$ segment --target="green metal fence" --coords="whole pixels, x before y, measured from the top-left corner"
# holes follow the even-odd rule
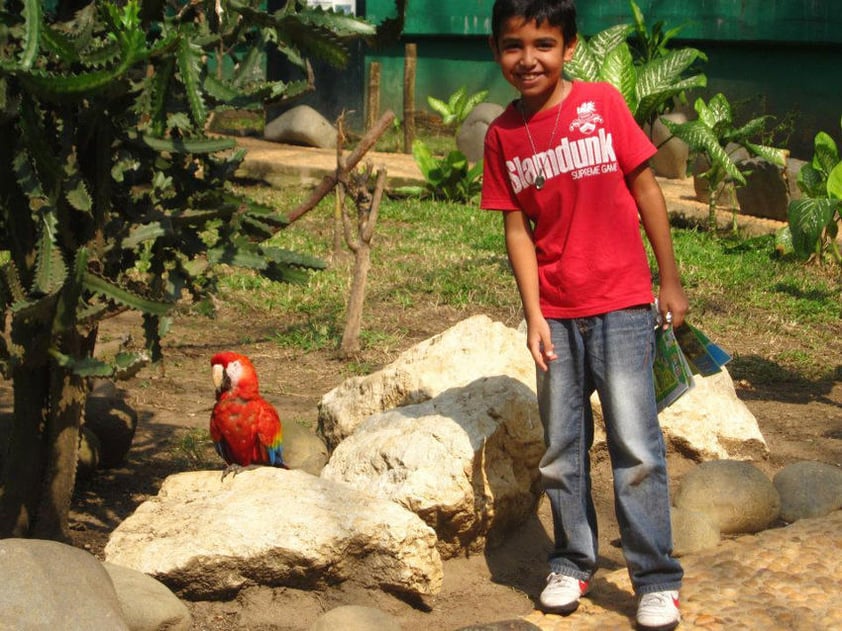
[[[794,156],[810,156],[813,136],[820,128],[837,134],[842,113],[842,0],[636,0],[649,24],[662,20],[668,28],[684,25],[681,35],[684,41],[708,53],[709,62],[702,68],[709,80],[708,89],[693,96],[709,96],[719,91],[754,114],[769,113],[781,119],[793,113],[796,123],[789,141]],[[488,100],[505,105],[516,94],[500,76],[488,46],[492,0],[409,0],[404,33],[401,43],[385,50],[369,51],[364,54],[362,76],[367,76],[367,66],[374,61],[381,63],[381,107],[393,109],[400,117],[403,107],[404,45],[411,42],[417,45],[416,109],[427,110],[426,95],[443,99],[463,85],[471,92],[490,90]],[[579,31],[586,37],[615,24],[633,21],[628,0],[579,1]],[[395,0],[366,0],[364,15],[375,24],[394,15]]]

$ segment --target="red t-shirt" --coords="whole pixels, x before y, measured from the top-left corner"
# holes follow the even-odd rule
[[[620,93],[611,84],[574,82],[571,91],[559,107],[535,114],[528,123],[535,149],[531,144],[520,113],[513,103],[490,125],[485,140],[483,185],[481,203],[483,209],[524,212],[532,222],[538,267],[542,315],[549,318],[587,317],[653,301],[651,273],[640,233],[638,209],[625,181],[625,176],[654,155],[656,149],[636,123]],[[540,191],[533,184],[541,172],[546,182]]]

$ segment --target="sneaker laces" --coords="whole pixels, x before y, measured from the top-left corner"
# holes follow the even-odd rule
[[[662,613],[664,608],[676,608],[675,598],[672,592],[664,591],[645,594],[641,599],[638,612],[639,615],[650,615]]]

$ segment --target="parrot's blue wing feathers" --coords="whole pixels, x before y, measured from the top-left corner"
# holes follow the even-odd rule
[[[229,447],[225,440],[221,440],[213,443],[217,452],[228,465],[234,462],[234,460]]]

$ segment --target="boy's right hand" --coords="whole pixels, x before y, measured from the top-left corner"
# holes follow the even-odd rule
[[[527,346],[532,355],[537,366],[545,373],[548,369],[548,363],[557,358],[551,338],[549,323],[543,317],[534,322],[527,322]]]

